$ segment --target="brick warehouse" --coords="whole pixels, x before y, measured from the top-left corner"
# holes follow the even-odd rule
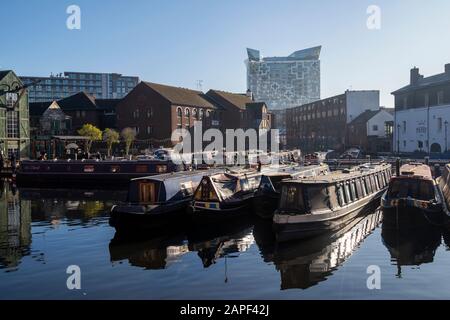
[[[147,82],[142,82],[137,86],[116,106],[118,130],[128,127],[134,128],[137,134],[137,140],[141,143],[150,147],[167,146],[174,145],[170,140],[172,132],[178,128],[184,128],[192,131],[195,121],[202,121],[203,129],[216,128],[223,132],[227,129],[235,129],[239,128],[246,129],[252,128],[257,129],[270,129],[272,119],[265,103],[253,101],[251,94],[239,94],[210,89],[206,94],[200,91]]]

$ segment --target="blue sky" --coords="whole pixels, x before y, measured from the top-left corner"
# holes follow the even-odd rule
[[[197,80],[203,80],[203,91],[212,88],[240,92],[246,91],[245,47],[260,49],[263,56],[283,56],[310,46],[322,45],[321,97],[325,97],[341,93],[347,89],[377,89],[381,91],[381,105],[393,106],[392,91],[408,83],[410,67],[418,66],[424,75],[443,72],[445,62],[450,64],[450,1],[446,0],[370,0],[310,0],[220,0],[108,0],[16,0],[1,2],[2,17],[0,23],[4,40],[0,54],[0,69],[14,69],[18,75],[44,76],[65,71],[115,72],[138,76],[144,80],[186,87],[195,88]],[[66,25],[66,9],[71,3],[81,7],[81,30],[67,30]],[[381,30],[370,30],[366,28],[367,7],[373,4],[381,7]]]

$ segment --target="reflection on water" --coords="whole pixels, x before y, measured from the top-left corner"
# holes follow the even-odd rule
[[[19,265],[22,257],[29,254],[29,248],[32,240],[31,233],[31,218],[30,201],[20,199],[16,189],[10,190],[7,184],[1,183],[0,186],[0,268],[7,268],[8,271],[14,271]]]
[[[269,246],[267,239],[263,239],[257,238],[257,242],[264,242],[261,246],[263,248],[262,253],[266,261],[272,260],[281,275],[281,290],[296,288],[306,289],[318,283],[327,279],[337,267],[341,265],[347,260],[363,241],[380,223],[382,215],[379,210],[374,213],[363,217],[356,218],[339,231],[325,234],[311,239]]]
[[[301,298],[372,297],[374,293],[366,290],[367,265],[380,265],[383,274],[383,287],[400,288],[405,285],[405,290],[381,290],[376,297],[389,298],[422,297],[424,293],[441,298],[450,290],[446,267],[450,261],[450,227],[408,217],[406,222],[389,219],[379,211],[354,219],[340,230],[306,240],[277,244],[271,222],[251,217],[242,217],[212,226],[193,223],[185,225],[175,224],[169,228],[125,237],[117,233],[108,223],[110,207],[126,198],[126,191],[109,191],[15,189],[6,184],[0,184],[0,298],[80,298],[65,289],[67,265],[79,264],[83,271],[83,284],[88,295],[81,298],[189,298],[239,299],[254,298]],[[421,289],[416,292],[407,286],[411,284],[420,284]],[[418,270],[416,266],[422,264],[432,268]],[[407,277],[410,282],[402,282],[398,277]],[[46,289],[42,290],[42,282],[46,282]],[[422,290],[428,284],[427,291]]]
[[[433,262],[436,251],[441,244],[442,236],[446,231],[445,225],[435,223],[425,214],[419,211],[399,212],[400,217],[398,218],[396,213],[386,212],[383,217],[382,234],[382,239],[383,243],[387,248],[391,256],[392,263],[398,266],[397,278],[402,276],[402,266],[418,266],[422,264]]]

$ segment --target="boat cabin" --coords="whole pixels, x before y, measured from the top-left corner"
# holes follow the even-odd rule
[[[293,215],[316,214],[339,210],[382,191],[387,187],[391,174],[391,166],[385,163],[377,165],[366,165],[358,166],[350,170],[338,171],[326,175],[298,180],[295,179],[282,182],[281,197],[277,215]]]
[[[434,183],[430,167],[427,165],[419,163],[412,163],[401,166],[400,175],[393,178],[391,181],[388,192],[388,198],[411,198],[421,200],[429,200],[434,199],[435,196]]]

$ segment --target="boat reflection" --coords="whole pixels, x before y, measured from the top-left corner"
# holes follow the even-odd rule
[[[271,253],[270,235],[259,232],[255,233],[255,237],[257,242],[260,247],[261,253],[266,261],[272,260],[280,274],[281,278],[281,290],[294,289],[292,288],[306,289],[317,284],[322,281],[326,280],[339,266],[343,264],[380,223],[382,215],[380,211],[378,210],[368,215],[356,217],[341,229],[335,232],[330,232],[317,237],[306,240],[289,243],[279,243],[272,246],[273,250]]]
[[[179,258],[189,251],[185,234],[176,230],[164,230],[167,232],[161,233],[150,238],[144,239],[140,236],[131,238],[128,236],[125,237],[117,233],[111,241],[109,245],[110,259],[112,263],[122,262],[124,260],[128,260],[129,264],[136,267],[140,267],[146,269],[164,269],[168,267],[179,260]]]
[[[8,272],[17,270],[22,258],[30,254],[30,247],[32,239],[31,234],[31,208],[30,201],[24,200],[19,197],[19,192],[12,186],[2,181],[0,184],[0,269],[6,269]]]
[[[437,224],[427,218],[426,214],[415,214],[413,219],[404,219],[398,220],[391,214],[383,215],[382,236],[382,241],[390,253],[392,262],[397,265],[398,269],[397,277],[401,277],[401,266],[418,266],[425,263],[429,263],[433,262],[436,250],[442,242],[442,238],[443,228],[441,224]],[[406,212],[402,212],[401,215],[406,215]]]

